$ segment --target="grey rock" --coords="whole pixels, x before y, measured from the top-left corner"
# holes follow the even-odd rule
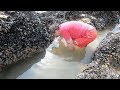
[[[48,26],[44,25],[43,20],[39,18],[36,12],[32,11],[12,11],[14,12],[8,11],[5,12],[8,16],[9,17],[3,20],[3,18],[1,24],[1,29],[2,29],[0,33],[0,60],[1,58],[2,62],[0,62],[0,69],[4,69],[4,67],[6,67],[18,61],[26,58],[31,56],[35,53],[39,53],[40,52],[45,51],[45,50],[52,42],[54,38],[50,31]]]
[[[80,73],[77,77],[79,79],[120,79],[120,76],[118,72],[117,71],[120,67],[120,31],[117,29],[116,31],[112,31],[109,33],[107,35],[100,43],[93,55],[92,60],[93,60],[91,64],[93,65],[91,66]],[[119,32],[116,32],[117,31]]]
[[[50,30],[50,26],[56,24],[60,24],[67,21],[81,19],[86,17],[91,19],[91,22],[89,23],[97,28],[97,30],[101,29],[101,30],[109,25],[114,24],[116,20],[116,15],[120,15],[119,11],[50,11],[42,13],[37,13],[34,11],[5,11],[1,14],[4,14],[8,17],[6,18],[0,18],[0,57],[2,60],[0,67],[1,71],[3,67],[5,67],[22,59],[24,59],[31,56],[35,53],[38,53],[45,50],[52,42],[54,40],[54,36],[52,35],[52,31]],[[106,50],[106,53],[106,54],[103,55],[106,56],[112,57],[112,55],[114,55],[114,53],[112,54],[108,55]],[[108,46],[108,48],[111,48],[113,46]],[[116,54],[115,55],[119,55],[119,53],[115,53]],[[99,53],[96,53],[96,55],[99,55]],[[82,14],[86,14],[84,15],[82,17]],[[115,58],[117,58],[118,57],[113,57]],[[111,42],[113,42],[112,40]],[[106,49],[105,47],[105,51]],[[100,55],[102,55],[101,53]],[[114,48],[113,49],[114,51]]]

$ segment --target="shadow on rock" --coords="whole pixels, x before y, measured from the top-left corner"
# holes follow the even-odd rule
[[[15,79],[19,76],[21,75],[28,70],[36,63],[40,61],[41,61],[41,58],[42,60],[45,56],[46,52],[40,52],[42,53],[38,53],[33,56],[33,57],[25,59],[26,60],[21,60],[14,64],[9,66],[6,68],[5,69],[5,70],[0,73],[0,79]]]

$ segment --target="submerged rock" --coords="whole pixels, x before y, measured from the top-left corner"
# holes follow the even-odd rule
[[[120,75],[117,73],[117,69],[120,68],[120,31],[117,27],[119,26],[116,26],[116,27],[113,31],[108,33],[106,37],[103,39],[94,53],[94,54],[92,58],[93,61],[92,62],[90,65],[93,65],[91,66],[90,67],[86,69],[77,76],[78,79],[120,79]],[[115,30],[116,29],[118,30]]]

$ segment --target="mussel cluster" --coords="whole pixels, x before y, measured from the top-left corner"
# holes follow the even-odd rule
[[[25,59],[27,57],[33,56],[32,55],[33,53],[42,52],[40,51],[45,51],[45,50],[52,42],[54,38],[50,31],[48,27],[43,23],[44,19],[40,19],[37,14],[36,12],[32,11],[8,11],[4,12],[4,13],[9,16],[5,19],[1,18],[0,21],[0,71],[2,71],[2,68],[18,61],[18,60]]]
[[[94,53],[93,57],[92,58],[93,62],[92,60],[92,63],[89,64],[93,66],[91,66],[83,71],[83,72],[80,73],[77,78],[82,79],[120,79],[120,74],[116,71],[120,69],[120,29],[118,32],[117,30],[114,32],[112,31],[108,33],[106,37],[102,40]]]
[[[49,27],[54,24],[60,24],[67,21],[80,19],[85,18],[89,18],[91,19],[91,23],[90,24],[94,25],[97,29],[98,31],[99,29],[102,30],[107,26],[115,23],[116,19],[116,15],[120,15],[118,11],[49,11],[42,13],[38,13],[34,11],[2,11],[2,15],[3,14],[7,16],[6,18],[2,18],[0,15],[0,71],[2,71],[2,68],[13,63],[18,61],[19,60],[27,58],[25,57],[30,57],[34,53],[40,52],[45,50],[52,42],[54,40],[54,36],[53,36],[51,31]]]
[[[117,15],[120,15],[120,12],[118,11],[67,11],[65,15],[66,20],[75,20],[84,18],[88,18],[92,21],[91,22],[90,24],[95,26],[97,30],[102,30],[108,26],[111,25],[115,24],[117,19]]]

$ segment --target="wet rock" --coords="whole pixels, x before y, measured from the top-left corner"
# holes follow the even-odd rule
[[[52,31],[50,30],[50,26],[56,24],[60,24],[67,21],[80,19],[87,18],[91,19],[91,21],[89,24],[93,25],[98,29],[96,30],[104,28],[108,25],[113,24],[115,24],[114,23],[116,19],[116,15],[120,15],[118,11],[50,11],[42,13],[37,13],[34,11],[5,11],[1,14],[6,16],[4,18],[0,18],[0,57],[2,61],[0,65],[3,67],[4,65],[4,67],[8,65],[16,62],[19,60],[24,59],[27,57],[33,56],[32,55],[33,53],[37,53],[43,51],[51,44],[54,39],[53,34],[52,36]]]
[[[97,30],[102,30],[109,26],[109,25],[113,25],[116,24],[117,16],[118,15],[120,15],[120,12],[118,11],[48,11],[50,12],[41,13],[43,14],[38,14],[39,18],[43,17],[46,18],[51,18],[53,20],[51,24],[58,23],[56,24],[60,24],[67,21],[76,20],[80,20],[85,18],[89,18],[91,21],[87,24],[90,24],[96,27]]]
[[[120,79],[120,75],[114,70],[111,68],[107,66],[101,66],[99,67],[91,67],[87,69],[84,70],[82,74],[81,72],[77,77],[77,79]]]
[[[67,11],[49,11],[44,13],[38,14],[38,15],[40,19],[45,18],[51,20],[52,20],[52,21],[51,25],[56,23],[59,24],[60,24],[67,21],[65,17],[65,15]]]
[[[2,19],[1,17],[0,28],[1,26],[0,37],[0,60],[1,58],[0,65],[0,69],[3,69],[3,65],[5,67],[18,61],[25,58],[30,57],[35,53],[39,53],[40,52],[45,51],[45,50],[52,42],[54,38],[49,29],[49,27],[44,24],[42,19],[39,18],[36,12],[32,11],[16,11],[10,12],[12,11],[7,11],[3,13],[8,16],[6,19]]]
[[[67,11],[65,16],[66,20],[75,20],[84,18],[88,18],[91,19],[92,26],[93,24],[97,29],[98,30],[102,30],[106,27],[108,26],[116,23],[117,15],[120,15],[120,12],[118,11]]]
[[[92,62],[90,65],[91,65],[90,67],[86,69],[77,76],[78,79],[120,79],[120,75],[118,74],[117,69],[119,69],[120,67],[120,31],[117,27],[116,29],[118,30],[113,30],[113,31],[108,33],[106,37],[103,39],[94,53],[93,57],[92,58],[93,61]]]

